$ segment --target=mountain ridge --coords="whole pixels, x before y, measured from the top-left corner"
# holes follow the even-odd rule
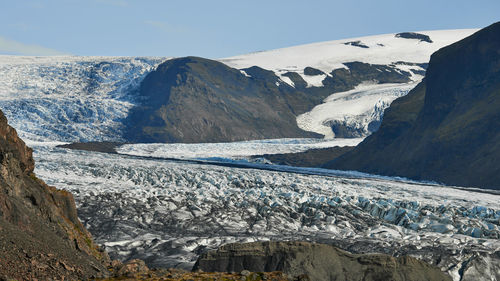
[[[499,93],[500,85],[499,75],[500,71],[500,41],[497,36],[500,32],[500,23],[495,23],[460,41],[433,53],[425,80],[407,96],[397,100],[393,104],[386,112],[380,130],[366,139],[354,150],[327,164],[326,168],[353,169],[374,173],[395,176],[403,176],[419,180],[433,180],[453,185],[472,186],[499,189],[500,167],[496,164],[500,153],[499,113],[500,103]]]
[[[186,57],[169,60],[159,65],[157,69],[147,75],[141,83],[140,92],[144,102],[131,110],[126,122],[128,128],[124,137],[131,142],[223,142],[262,139],[308,137],[319,137],[318,133],[305,131],[297,125],[297,116],[310,110],[333,92],[350,90],[365,81],[375,81],[380,84],[389,83],[409,83],[411,72],[401,71],[389,66],[368,64],[360,62],[345,62],[348,69],[333,69],[322,81],[322,87],[309,87],[299,86],[299,77],[290,76],[294,86],[284,82],[273,72],[256,66],[239,70],[216,61],[197,57]]]

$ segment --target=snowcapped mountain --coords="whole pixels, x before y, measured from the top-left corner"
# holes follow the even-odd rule
[[[320,84],[317,76],[323,74],[312,75],[304,71],[307,67],[314,68],[326,73],[338,68],[345,68],[344,63],[357,61],[370,64],[395,65],[402,71],[406,71],[419,68],[404,63],[404,62],[419,63],[427,63],[432,53],[445,46],[449,45],[474,33],[478,29],[462,29],[456,30],[423,31],[414,33],[409,32],[344,39],[310,44],[254,53],[221,59],[220,61],[232,67],[240,69],[246,68],[256,65],[275,72],[280,76],[290,71],[297,73],[312,86]]]
[[[335,74],[330,72],[335,69],[350,69],[347,63],[356,61],[370,64],[385,65],[401,73],[406,73],[411,81],[397,85],[384,84],[384,82],[366,80],[364,84],[357,84],[355,89],[333,94],[325,99],[324,103],[297,118],[298,125],[301,129],[321,134],[327,137],[355,137],[366,136],[378,129],[384,111],[393,100],[408,93],[422,78],[427,64],[432,53],[443,47],[449,45],[474,33],[477,29],[426,31],[414,33],[409,32],[356,38],[317,43],[249,54],[223,59],[221,61],[233,67],[241,69],[255,65],[274,71],[280,78],[284,82],[294,86],[294,82],[290,78],[290,73],[296,73],[307,83],[307,87],[325,87],[325,79]]]
[[[301,129],[329,136],[362,137],[371,133],[381,119],[384,110],[393,99],[407,93],[413,82],[421,78],[431,53],[472,33],[475,30],[424,31],[417,34],[391,34],[325,42],[250,54],[218,60],[228,65],[240,69],[256,66],[273,71],[276,78],[270,78],[277,89],[283,84],[305,93],[308,98],[298,103],[319,104],[325,99],[325,103],[314,109],[310,106],[296,110],[299,116],[297,122]],[[34,140],[69,141],[113,140],[122,142],[126,126],[123,124],[131,109],[143,103],[139,94],[139,86],[145,76],[168,58],[80,57],[34,57],[0,56],[0,106],[13,125],[19,130],[22,137]],[[248,77],[252,70],[241,70],[241,76]],[[349,92],[330,97],[333,92]],[[352,64],[353,60],[364,63]],[[286,119],[291,124],[296,121]],[[284,133],[278,137],[288,137]],[[391,82],[396,85],[385,85]]]
[[[433,54],[424,81],[407,95],[394,103],[386,113],[381,129],[369,137],[354,150],[341,158],[337,164],[329,163],[329,167],[341,169],[352,169],[387,175],[395,175],[424,180],[434,180],[453,185],[473,186],[483,188],[500,189],[500,167],[498,160],[500,156],[500,69],[500,22],[491,25],[456,43],[441,49]]]

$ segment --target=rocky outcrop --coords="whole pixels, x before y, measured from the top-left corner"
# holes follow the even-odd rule
[[[496,23],[470,36],[438,51],[432,55],[424,82],[419,85],[406,96],[396,100],[384,114],[384,119],[379,130],[367,138],[352,151],[343,155],[325,166],[329,168],[353,170],[392,176],[401,176],[419,180],[431,180],[453,185],[500,189],[500,129],[500,62],[500,23]]]
[[[403,32],[395,35],[395,37],[399,38],[412,39],[416,39],[422,41],[420,42],[434,43],[428,35],[412,32]]]
[[[21,280],[46,279],[85,279],[98,276],[104,276],[108,273],[106,267],[109,262],[108,256],[93,243],[91,236],[79,221],[73,197],[69,192],[48,186],[33,173],[34,163],[31,150],[17,135],[16,130],[8,125],[6,118],[0,110],[0,279],[15,278]]]
[[[134,109],[128,118],[129,129],[125,136],[127,140],[135,142],[209,142],[232,141],[268,138],[297,137],[310,137],[316,134],[300,130],[296,125],[295,116],[315,104],[303,93],[295,91],[292,87],[284,83],[280,84],[273,72],[254,67],[245,70],[252,77],[247,77],[237,70],[216,61],[195,57],[168,60],[145,78],[141,85],[141,94],[145,99],[143,105]]]
[[[263,158],[270,161],[274,164],[301,167],[316,167],[320,166],[326,162],[341,156],[355,147],[351,146],[344,146],[342,147],[337,146],[329,148],[325,148],[311,149],[303,152],[291,153],[277,154],[273,154],[255,155],[250,158],[256,159]]]
[[[142,103],[131,111],[126,121],[127,128],[124,138],[131,142],[221,142],[260,139],[279,138],[308,137],[321,136],[315,133],[303,131],[297,126],[296,116],[306,112],[322,102],[324,98],[335,92],[350,90],[364,81],[377,81],[381,83],[404,83],[410,81],[411,74],[385,65],[374,65],[358,62],[344,63],[348,69],[336,69],[327,75],[319,70],[308,67],[304,69],[304,75],[325,75],[321,88],[308,85],[300,75],[294,72],[290,72],[284,75],[293,82],[293,86],[282,81],[274,72],[255,66],[240,71],[216,61],[195,57],[187,57],[169,60],[158,66],[156,70],[148,74],[141,84],[140,91]]]
[[[238,272],[243,270],[256,271],[282,271],[291,276],[307,275],[310,280],[347,280],[351,281],[362,280],[451,280],[451,278],[437,268],[411,257],[401,257],[397,258],[382,254],[352,254],[329,245],[304,242],[255,242],[242,244],[227,244],[214,251],[210,251],[202,254],[194,266],[193,270]]]

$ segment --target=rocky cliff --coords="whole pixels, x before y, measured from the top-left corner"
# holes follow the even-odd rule
[[[419,180],[432,180],[452,185],[471,186],[496,189],[500,188],[500,122],[500,23],[496,23],[470,36],[438,51],[432,55],[424,82],[419,85],[406,96],[396,100],[384,114],[384,119],[379,131],[367,138],[357,148],[326,165],[329,168],[355,170],[393,176],[402,176]]]
[[[0,110],[0,279],[15,278],[21,280],[46,279],[87,279],[94,276],[105,276],[107,272],[106,265],[110,263],[108,256],[93,243],[91,236],[79,221],[72,195],[68,192],[48,186],[33,173],[34,167],[34,162],[31,149],[17,136],[16,130],[8,125],[6,118]]]
[[[347,280],[351,281],[362,280],[366,281],[373,280],[451,280],[451,278],[437,268],[411,257],[403,257],[397,258],[382,254],[352,254],[329,245],[304,242],[257,242],[242,244],[227,244],[214,251],[210,251],[202,254],[192,270],[215,271],[233,271],[238,272],[243,270],[256,271],[282,271],[291,276],[307,275],[310,280]]]

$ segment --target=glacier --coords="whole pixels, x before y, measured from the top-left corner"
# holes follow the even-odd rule
[[[52,57],[32,57],[0,56],[0,107],[8,119],[11,125],[16,128],[22,138],[40,141],[118,141],[122,140],[123,119],[127,116],[130,109],[139,102],[137,92],[140,83],[144,77],[148,73],[167,58],[115,57],[78,57],[74,56]]]
[[[282,166],[250,160],[250,156],[274,153],[299,152],[314,148],[355,145],[370,133],[369,124],[381,120],[383,111],[393,99],[406,94],[420,78],[418,66],[402,63],[396,64],[398,69],[412,72],[412,82],[407,84],[379,84],[370,80],[350,92],[334,93],[311,111],[297,117],[299,127],[333,137],[332,124],[340,124],[360,133],[357,138],[259,140],[244,142],[209,144],[124,144],[117,148],[118,154],[111,154],[63,149],[56,145],[77,141],[122,141],[123,120],[133,106],[141,103],[137,90],[144,76],[167,58],[99,57],[30,57],[0,56],[0,106],[11,124],[34,150],[37,175],[51,185],[71,191],[74,195],[80,218],[98,242],[103,245],[113,258],[124,260],[142,258],[151,266],[189,268],[201,252],[229,242],[244,242],[266,240],[304,240],[331,243],[352,252],[382,252],[394,255],[413,255],[439,267],[457,280],[463,280],[470,264],[487,264],[492,271],[500,259],[500,193],[463,187],[442,186],[438,183],[415,182],[400,178],[383,177],[356,172]],[[427,32],[436,45],[404,39],[394,39],[392,35],[358,38],[367,48],[344,45],[345,40],[320,43],[240,56],[221,60],[231,66],[241,68],[256,65],[272,70],[286,83],[291,83],[283,73],[294,71],[302,75],[310,87],[320,87],[322,75],[305,75],[303,69],[308,66],[327,71],[344,66],[342,62],[356,60],[372,63],[391,63],[402,61],[425,63],[433,50],[467,36],[475,30],[460,30],[452,32]],[[394,53],[402,44],[408,48]]]
[[[310,111],[298,116],[297,121],[299,128],[321,134],[327,139],[339,137],[340,130],[344,133],[343,137],[365,137],[377,130],[382,121],[384,110],[389,107],[393,100],[399,97],[406,95],[410,90],[416,86],[417,82],[398,84],[379,84],[367,82],[359,85],[354,89],[350,91],[335,93],[326,98],[322,104],[316,106]]]
[[[140,83],[146,75],[170,57],[88,57],[70,56],[36,57],[0,55],[0,107],[11,123],[19,132],[20,136],[26,139],[41,141],[123,141],[123,122],[131,108],[141,103],[138,91]],[[421,79],[424,70],[421,65],[427,63],[431,54],[438,49],[461,39],[476,31],[474,28],[461,30],[429,31],[421,32],[431,37],[434,43],[421,42],[417,40],[399,38],[392,34],[381,35],[311,44],[218,59],[229,66],[242,69],[256,65],[274,72],[283,83],[294,84],[285,74],[290,71],[297,73],[308,83],[309,87],[322,87],[323,79],[330,74],[308,75],[304,72],[307,67],[313,67],[328,73],[335,69],[348,67],[344,63],[357,61],[374,64],[384,64],[401,71],[405,71],[411,74],[412,83],[399,85],[385,84],[377,84],[377,81],[365,81],[372,84],[373,88],[358,88],[358,92],[333,102],[334,95],[326,99],[325,103],[302,116],[298,117],[297,122],[301,128],[329,136],[333,134],[329,125],[334,121],[357,132],[357,137],[366,137],[373,129],[368,128],[369,124],[378,122],[382,117],[383,110],[396,98],[407,93],[410,87]],[[362,41],[370,48],[360,48],[350,45],[344,45],[345,41]],[[356,100],[364,105],[363,109],[349,110]],[[342,114],[334,114],[338,109],[342,109]],[[325,108],[329,108],[325,116]]]
[[[345,172],[315,175],[299,169],[293,172],[256,169],[251,166],[240,168],[204,164],[118,154],[110,154],[62,149],[48,143],[29,143],[34,148],[37,162],[36,174],[50,184],[69,190],[74,194],[80,217],[98,243],[103,244],[112,257],[124,260],[140,257],[153,266],[162,266],[190,268],[200,252],[230,242],[297,239],[332,243],[354,252],[384,252],[395,255],[408,254],[421,258],[453,274],[460,270],[459,262],[477,253],[495,253],[500,247],[500,193],[407,181],[403,179],[368,177],[354,173],[346,176]]]
[[[310,139],[305,138],[301,139],[274,139],[247,141],[224,143],[170,143],[166,144],[160,143],[154,143],[126,144],[118,146],[116,149],[118,153],[123,154],[139,156],[168,158],[191,159],[218,158],[234,159],[247,158],[255,155],[303,152],[312,149],[325,148],[339,146],[355,146],[363,140],[362,138],[353,138],[319,139]]]

